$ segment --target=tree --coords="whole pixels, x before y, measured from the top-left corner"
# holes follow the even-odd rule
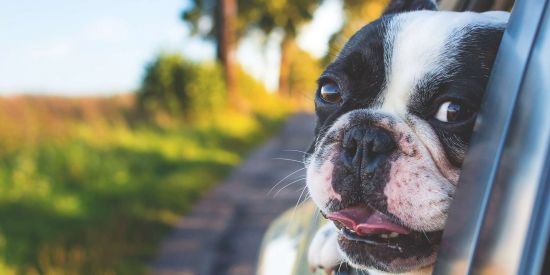
[[[194,32],[204,37],[212,39],[216,42],[218,51],[218,58],[223,65],[226,76],[231,74],[234,60],[234,47],[239,39],[252,29],[261,30],[266,36],[279,29],[283,31],[283,38],[281,44],[281,56],[279,82],[279,89],[282,94],[288,95],[289,89],[288,85],[290,60],[289,58],[300,26],[312,19],[314,12],[321,0],[193,0],[193,8],[183,13],[183,19],[190,23]],[[201,23],[211,22],[211,28],[205,31],[201,29]],[[224,51],[229,59],[224,63]],[[224,40],[224,33],[228,36],[228,40]]]
[[[325,65],[332,61],[332,60],[351,36],[366,24],[378,18],[382,13],[384,9],[388,4],[388,0],[342,0],[344,5],[345,19],[341,29],[332,36],[329,42],[329,50],[321,62]]]
[[[177,117],[186,117],[188,118],[211,114],[225,105],[226,97],[222,73],[217,63],[194,63],[185,59],[180,54],[172,54],[162,53],[147,65],[141,87],[138,93],[138,102],[141,109],[146,115],[167,114]]]
[[[322,71],[319,60],[317,59],[307,52],[295,46],[294,46],[289,55],[289,66],[288,83],[287,81],[289,95],[292,97],[293,101],[303,106],[312,107],[312,96],[317,87],[316,81]]]
[[[289,85],[290,69],[292,51],[295,49],[295,42],[300,26],[312,20],[314,12],[321,2],[320,0],[252,0],[242,11],[247,14],[248,28],[260,29],[264,34],[268,35],[274,30],[279,29],[283,31],[283,36],[280,50],[281,54],[279,74],[279,92],[283,95],[289,95],[290,89]],[[262,12],[247,11],[246,8],[254,9],[258,9]]]
[[[197,33],[206,38],[213,39],[216,44],[217,59],[223,65],[224,77],[226,84],[228,96],[233,104],[236,99],[236,64],[235,51],[237,40],[236,30],[237,10],[237,0],[192,0],[193,6],[190,10],[187,10],[182,13],[182,19],[187,22],[191,23],[193,32]],[[211,22],[212,27],[205,32],[200,27],[202,22]]]

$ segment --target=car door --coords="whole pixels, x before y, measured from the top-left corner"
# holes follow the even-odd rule
[[[550,157],[550,7],[547,0],[518,0],[515,4],[507,29],[503,37],[488,86],[485,98],[476,124],[476,128],[464,165],[458,189],[450,211],[434,274],[550,274],[547,263],[542,271],[544,259],[548,260],[548,241],[550,222],[550,186],[549,181]]]

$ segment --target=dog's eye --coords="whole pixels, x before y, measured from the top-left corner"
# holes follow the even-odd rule
[[[443,122],[447,122],[451,123],[464,121],[472,117],[473,113],[470,109],[458,103],[450,101],[445,101],[447,102],[442,103],[439,108],[435,116],[436,119]]]
[[[322,85],[320,91],[320,97],[325,101],[329,103],[337,103],[341,101],[341,96],[339,91],[338,90],[338,86],[333,82],[327,82]]]

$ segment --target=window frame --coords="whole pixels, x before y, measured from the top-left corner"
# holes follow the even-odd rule
[[[550,55],[546,48],[541,48],[550,34],[550,7],[547,0],[518,0],[515,5],[507,29],[504,34],[489,82],[484,101],[476,123],[476,127],[463,168],[458,189],[450,210],[434,274],[464,274],[492,272],[496,274],[540,274],[547,248],[550,223],[550,184],[549,176],[550,164],[550,153],[547,148],[550,143],[550,123],[546,123],[546,117],[550,117],[550,108],[536,103],[549,101],[547,82],[541,76],[549,78],[550,64],[541,65],[541,57]],[[540,152],[523,150],[534,144],[544,147]],[[529,177],[524,180],[518,179],[527,172]]]

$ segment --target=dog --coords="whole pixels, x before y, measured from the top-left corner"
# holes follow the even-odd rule
[[[343,263],[371,274],[402,273],[430,273],[435,262],[450,203],[457,186],[462,164],[493,63],[508,20],[508,12],[489,12],[483,13],[438,11],[436,2],[428,0],[393,0],[380,18],[366,25],[352,36],[332,63],[328,65],[319,78],[315,101],[316,121],[315,139],[306,156],[306,182],[310,195],[322,214],[331,221],[322,227],[315,235],[310,246],[308,260],[313,269],[320,267],[329,272]]]

